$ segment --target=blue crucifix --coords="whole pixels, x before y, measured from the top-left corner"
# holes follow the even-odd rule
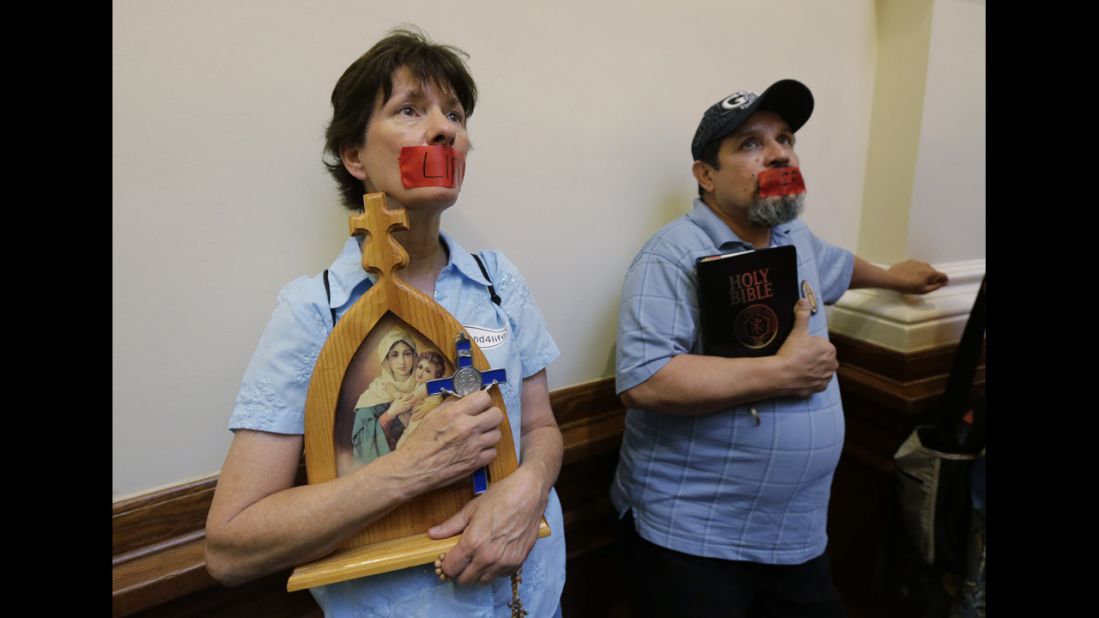
[[[459,398],[477,391],[488,388],[495,384],[506,383],[506,369],[502,368],[480,372],[472,366],[471,342],[462,331],[456,338],[457,369],[452,376],[428,381],[426,387],[427,395],[448,394]],[[481,468],[473,473],[474,495],[484,494],[488,486],[487,468]]]

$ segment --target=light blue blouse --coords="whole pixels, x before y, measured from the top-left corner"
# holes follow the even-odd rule
[[[321,274],[297,279],[281,289],[275,309],[245,373],[229,426],[232,431],[240,428],[285,434],[303,434],[306,394],[315,362],[332,328],[331,307],[339,319],[372,285],[375,277],[362,270],[359,237],[351,237],[329,269],[331,300],[327,300]],[[518,458],[520,454],[521,402],[522,380],[542,371],[560,353],[521,274],[502,253],[487,250],[480,255],[502,302],[499,307],[490,300],[486,281],[472,256],[445,232],[441,236],[450,256],[436,283],[434,299],[458,319],[477,342],[492,367],[507,367],[508,382],[501,386]],[[431,564],[310,589],[327,616],[475,617],[510,616],[511,585],[509,577],[501,577],[491,584],[463,586],[438,581]],[[545,515],[553,534],[536,542],[524,565],[520,597],[531,618],[555,615],[565,580],[565,542],[561,506],[555,490],[551,490]]]

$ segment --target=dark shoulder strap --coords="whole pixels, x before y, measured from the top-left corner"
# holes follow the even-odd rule
[[[336,312],[334,308],[331,308],[331,299],[329,277],[329,271],[326,269],[323,274],[323,280],[326,293],[326,298],[328,302],[332,318],[333,327],[336,321]]]
[[[971,392],[974,378],[985,336],[986,290],[986,280],[983,279],[962,335],[939,409],[938,425],[940,445],[947,445],[957,440],[955,431],[963,417],[971,408]],[[983,404],[980,411],[983,417],[984,409]]]
[[[490,294],[492,302],[498,305],[501,305],[501,299],[496,293],[490,277],[481,259],[478,254],[471,254],[477,263],[484,277],[489,281],[488,290]]]

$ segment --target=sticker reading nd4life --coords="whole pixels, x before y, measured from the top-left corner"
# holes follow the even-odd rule
[[[424,187],[444,187],[449,188],[460,187],[464,176],[464,154],[456,149],[444,146],[415,146],[413,147],[402,147],[399,158],[402,183],[405,189]]]
[[[508,334],[507,328],[499,329],[489,329],[477,326],[463,325],[470,337],[482,351],[494,348],[504,344],[507,340]]]

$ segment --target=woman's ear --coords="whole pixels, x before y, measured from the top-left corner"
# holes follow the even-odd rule
[[[367,177],[366,170],[359,156],[360,152],[363,148],[363,145],[355,146],[344,146],[340,148],[340,158],[346,170],[354,177],[365,182]]]

